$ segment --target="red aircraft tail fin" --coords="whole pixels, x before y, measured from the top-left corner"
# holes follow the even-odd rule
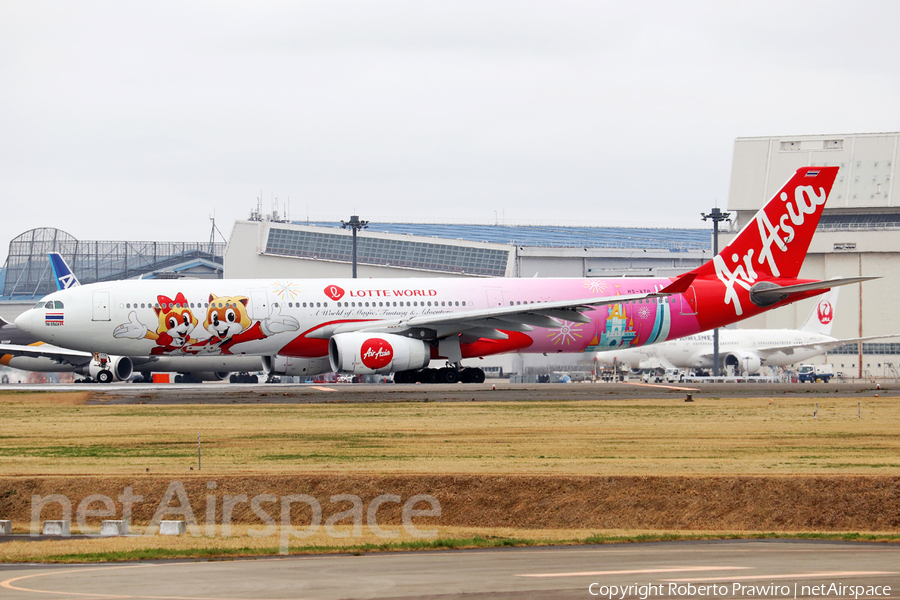
[[[692,271],[700,278],[718,277],[723,283],[736,282],[752,285],[755,281],[776,278],[796,278],[799,272],[837,174],[839,167],[804,167],[800,169],[713,260]]]

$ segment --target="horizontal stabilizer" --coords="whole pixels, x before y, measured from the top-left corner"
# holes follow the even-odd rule
[[[850,277],[848,278],[840,278],[787,286],[775,286],[762,289],[752,289],[752,295],[758,297],[775,297],[810,291],[825,290],[837,287],[872,280],[880,277]]]

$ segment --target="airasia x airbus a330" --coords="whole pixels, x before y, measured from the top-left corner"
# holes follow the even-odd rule
[[[258,355],[271,372],[293,375],[310,375],[333,371],[358,374],[395,373],[395,381],[481,382],[485,374],[479,369],[461,369],[461,359],[507,353],[571,353],[634,347],[679,338],[724,325],[863,279],[858,277],[824,281],[796,279],[839,167],[802,167],[722,251],[709,262],[677,278],[555,279],[414,279],[134,280],[86,285],[54,292],[16,319],[16,326],[48,343],[77,350],[131,357],[200,357],[235,355]],[[427,369],[430,361],[447,361],[442,369]]]

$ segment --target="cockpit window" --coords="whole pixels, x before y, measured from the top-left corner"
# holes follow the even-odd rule
[[[64,308],[64,304],[60,301],[55,301],[54,304],[55,305],[55,309],[62,309]]]
[[[36,304],[34,308],[37,309],[45,308],[44,307],[44,302],[42,301]]]
[[[45,308],[49,309],[53,309],[54,308],[54,304],[53,301],[49,301],[45,304]]]

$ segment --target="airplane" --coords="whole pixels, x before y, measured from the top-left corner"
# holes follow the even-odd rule
[[[197,360],[210,357],[261,356],[267,371],[278,374],[309,375],[332,372],[356,374],[394,374],[395,383],[484,382],[482,369],[462,367],[462,359],[509,353],[583,352],[645,345],[682,337],[722,326],[822,293],[832,288],[873,278],[854,277],[821,281],[798,279],[798,274],[839,167],[801,167],[727,246],[709,262],[676,278],[415,279],[133,280],[85,285],[53,292],[16,319],[16,326],[47,342],[85,352],[110,352],[121,356],[176,357]],[[446,360],[444,368],[428,368],[432,360]]]
[[[188,381],[219,381],[230,378],[233,372],[255,372],[263,369],[260,357],[234,356],[205,357],[200,362],[191,357],[172,356],[168,357],[121,356],[109,355],[102,351],[88,352],[68,349],[46,343],[0,318],[0,364],[13,368],[36,372],[71,372],[90,377],[102,383],[129,380],[135,371],[141,372],[147,381],[151,372],[175,372]],[[58,290],[72,289],[81,286],[76,277],[59,253],[48,253]]]
[[[834,317],[836,312],[839,289],[835,288],[823,295],[811,312],[805,323],[798,329],[724,329],[720,331],[720,366],[733,369],[738,373],[757,374],[763,366],[783,367],[810,359],[846,344],[877,339],[900,337],[900,333],[847,339],[838,339],[830,336]],[[645,366],[688,369],[711,369],[713,365],[713,336],[710,331],[649,346],[597,353],[596,358],[600,364],[608,366],[622,366],[633,369]]]

